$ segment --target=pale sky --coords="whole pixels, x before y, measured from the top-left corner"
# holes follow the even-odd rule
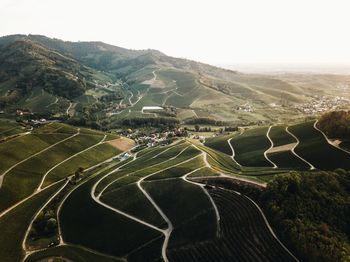
[[[156,49],[172,56],[188,58],[213,64],[268,63],[296,64],[300,63],[315,64],[350,64],[350,0],[215,0],[211,1],[201,0],[44,0],[0,0],[0,36],[18,33],[27,34],[39,34],[71,41],[100,41],[119,46],[134,49]]]

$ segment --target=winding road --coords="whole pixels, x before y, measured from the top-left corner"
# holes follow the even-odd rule
[[[317,127],[318,120],[316,120],[313,126],[314,126],[314,128],[322,134],[328,143],[329,144],[334,147],[348,154],[350,154],[350,152],[342,148],[337,144],[336,144],[331,140],[327,137],[327,136],[322,130]]]
[[[311,170],[315,170],[316,168],[309,162],[300,156],[295,152],[295,148],[299,145],[300,142],[298,138],[292,133],[288,130],[288,127],[285,128],[287,129],[285,129],[287,133],[291,135],[297,142],[293,147],[291,150],[292,153],[297,157],[308,165],[309,165],[310,169]]]
[[[5,171],[0,177],[0,189],[1,189],[3,178],[4,180],[5,175],[11,171],[13,169],[19,165],[32,158],[50,149],[55,146],[68,140],[80,134],[80,128],[78,128],[77,131],[77,133],[73,134],[73,135],[66,138],[57,142],[58,143],[53,144],[38,152],[18,162]]]
[[[42,187],[44,182],[46,178],[52,170],[53,170],[62,164],[68,161],[78,155],[85,152],[90,149],[95,147],[103,143],[107,136],[108,135],[104,135],[104,137],[97,143],[74,154],[60,162],[51,168],[46,172],[42,178],[42,179],[36,191],[38,191],[42,190]]]
[[[269,135],[269,134],[271,130],[272,126],[269,126],[269,127],[266,134],[267,139],[270,141],[271,145],[264,153],[264,156],[266,160],[272,164],[274,169],[278,168],[278,167],[273,161],[269,159],[267,155],[268,151],[270,151],[274,146],[274,144],[272,140]]]

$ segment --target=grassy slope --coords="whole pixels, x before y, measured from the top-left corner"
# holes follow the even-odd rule
[[[0,140],[1,140],[7,137],[18,134],[19,133],[25,132],[25,130],[19,125],[15,122],[13,122],[2,120],[0,118]]]
[[[289,255],[279,245],[266,226],[264,221],[257,208],[245,196],[236,194],[232,192],[228,192],[221,189],[213,189],[208,191],[213,198],[218,208],[221,217],[220,222],[220,238],[213,238],[209,241],[198,243],[190,243],[178,249],[169,250],[169,256],[172,261],[265,261],[293,261]]]
[[[203,146],[199,146],[199,148],[206,152],[208,156],[208,161],[211,166],[216,170],[230,174],[231,173],[235,173],[240,171],[240,167],[233,161],[231,157],[219,151],[217,151],[208,147]]]
[[[28,135],[22,136],[15,138],[3,143],[0,143],[0,173],[2,173],[16,163],[40,151],[54,143],[55,143],[67,137],[67,135],[59,134],[54,135],[40,134],[34,134],[32,135]]]
[[[308,165],[297,157],[289,150],[287,151],[283,151],[271,153],[268,153],[268,155],[269,159],[273,161],[279,168],[287,168],[304,169],[308,169],[309,167]],[[285,127],[286,126],[273,126],[270,131],[269,135],[271,139],[274,143],[274,147],[280,146],[293,143],[296,143],[296,141],[291,135],[286,132]]]
[[[45,181],[44,185],[46,185],[56,181],[63,177],[73,174],[77,169],[79,167],[87,168],[95,165],[122,152],[114,147],[106,143],[103,143],[84,152],[76,156],[54,169],[47,178],[49,178]]]
[[[309,122],[291,126],[289,129],[292,133],[296,135],[300,141],[300,143],[295,150],[298,154],[313,164],[317,168],[325,170],[333,170],[337,168],[350,169],[350,155],[343,152],[328,144],[325,139],[319,131],[315,130],[313,126],[314,122]]]
[[[100,255],[78,247],[69,245],[59,246],[44,250],[33,254],[28,257],[25,261],[30,262],[40,261],[55,257],[56,258],[60,257],[61,258],[68,259],[69,261],[82,262],[93,262],[97,261],[102,262],[108,262],[123,261],[125,260]]]
[[[121,187],[117,190],[110,191],[107,193],[102,195],[101,201],[117,209],[119,209],[129,214],[133,215],[154,225],[159,227],[166,228],[166,223],[157,211],[149,201],[143,194],[139,189],[135,183]]]
[[[309,169],[309,165],[308,165],[297,157],[290,151],[283,151],[279,152],[276,152],[268,154],[269,159],[275,163],[279,168],[299,169]]]
[[[227,141],[229,139],[235,135],[231,134],[230,135],[220,136],[209,138],[207,138],[205,142],[205,146],[212,148],[216,150],[224,153],[228,155],[232,155],[232,151]]]
[[[188,177],[195,177],[212,176],[217,176],[220,174],[214,170],[210,168],[206,167],[204,167],[189,175]]]
[[[245,131],[242,135],[235,137],[230,141],[235,151],[235,158],[240,164],[244,166],[259,167],[268,167],[272,165],[266,160],[264,156],[264,152],[270,147],[270,143],[266,136],[267,128],[266,127],[262,128],[258,128]]]
[[[201,156],[199,156],[193,160],[183,164],[165,170],[161,172],[146,179],[145,181],[149,181],[153,180],[162,179],[175,178],[180,177],[200,167],[204,167],[205,165]]]
[[[63,206],[60,215],[63,238],[69,243],[79,244],[104,253],[116,256],[123,256],[128,253],[153,239],[160,237],[160,233],[118,214],[96,203],[90,196],[90,191],[92,186],[99,177],[96,177],[82,185],[70,195]]]
[[[9,173],[5,177],[0,192],[0,210],[3,210],[7,208],[23,198],[31,194],[39,184],[44,174],[52,167],[74,154],[98,142],[101,138],[101,136],[89,135],[79,135],[53,147],[41,154],[29,159],[16,167]],[[61,174],[53,178],[52,180],[49,172],[48,178],[50,178],[50,182],[54,182],[67,175],[66,173]]]
[[[23,203],[5,215],[4,217],[0,218],[0,232],[1,262],[8,262],[19,261],[23,258],[22,241],[25,235],[25,231],[26,231],[30,223],[30,219],[34,216],[37,211],[54,192],[58,190],[62,183],[60,183],[41,192]]]
[[[172,180],[164,180],[148,182],[143,182],[143,186],[161,208],[171,221],[174,227],[169,244],[169,247],[178,246],[186,242],[190,242],[203,241],[214,237],[216,232],[216,222],[214,210],[209,200],[200,187],[186,182],[181,179],[176,179]]]
[[[134,161],[128,164],[125,168],[120,171],[110,175],[102,181],[98,186],[96,190],[98,192],[108,184],[121,176],[127,174],[131,173],[135,173],[140,170],[148,168],[148,173],[147,170],[143,171],[146,174],[153,171],[153,169],[149,167],[153,166],[153,165],[157,167],[161,162],[166,161],[170,158],[175,156],[188,146],[187,144],[181,144],[181,145],[159,148],[154,148],[148,149],[138,154],[138,158]],[[161,154],[155,158],[160,152]],[[146,161],[147,165],[144,165]],[[131,181],[137,181],[136,179]],[[168,150],[166,149],[171,148]],[[159,169],[154,170],[156,171]]]
[[[275,147],[283,145],[297,142],[291,135],[286,132],[285,127],[286,126],[273,126],[270,131],[269,135],[273,142]]]

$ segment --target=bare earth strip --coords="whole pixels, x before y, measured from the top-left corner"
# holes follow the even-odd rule
[[[338,140],[330,140],[324,132],[317,127],[318,120],[316,120],[314,124],[314,128],[322,134],[329,144],[338,149],[348,154],[350,154],[350,152],[340,147],[339,144],[342,142]]]
[[[295,140],[296,138],[297,143],[295,144],[291,150],[292,153],[297,157],[308,165],[310,166],[310,170],[312,170],[316,169],[312,164],[303,158],[295,152],[295,148],[299,145],[300,142],[297,136],[296,136],[291,132],[288,130],[288,127],[285,128],[286,132],[290,134]]]
[[[134,147],[135,146],[135,142],[132,140],[127,138],[121,137],[123,138],[119,138],[112,140],[108,141],[107,143],[118,149],[122,151],[127,151]]]
[[[267,153],[269,154],[271,153],[280,152],[289,151],[293,149],[297,144],[298,143],[289,143],[291,144],[287,144],[271,148]]]

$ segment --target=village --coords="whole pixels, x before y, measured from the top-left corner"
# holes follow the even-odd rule
[[[333,97],[331,96],[322,96],[314,95],[312,101],[311,101],[307,103],[295,105],[295,108],[301,112],[308,115],[313,115],[328,111],[333,110],[345,109],[349,107],[350,103],[350,99],[338,96]]]

